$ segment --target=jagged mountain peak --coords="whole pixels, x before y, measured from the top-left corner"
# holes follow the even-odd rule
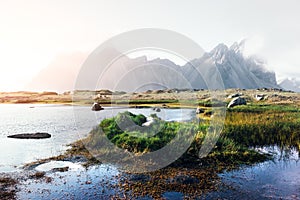
[[[235,54],[242,55],[245,48],[245,45],[247,40],[245,39],[244,39],[239,42],[234,42],[229,48],[226,44],[222,43],[219,44],[208,53],[211,55],[220,55],[225,54],[229,52],[231,52]],[[215,56],[213,57],[217,57],[219,56]]]
[[[197,71],[204,71],[208,74],[214,70],[219,72],[221,76],[224,83],[225,88],[240,88],[249,89],[265,87],[270,88],[280,88],[277,84],[276,80],[275,73],[267,69],[266,63],[261,60],[254,57],[247,57],[243,55],[246,40],[242,40],[241,42],[236,42],[229,48],[224,44],[219,44],[211,51],[200,58],[192,61],[192,65],[197,67]],[[196,77],[193,77],[196,83]],[[211,80],[207,78],[206,80]]]
[[[228,46],[223,43],[221,43],[217,45],[211,52],[224,52],[228,51]]]
[[[245,39],[244,39],[239,42],[235,42],[231,45],[229,49],[237,54],[239,54],[243,55],[244,49],[245,49],[245,45],[247,40]]]
[[[249,58],[245,57],[243,53],[245,48],[246,39],[244,39],[239,42],[235,42],[229,47],[223,43],[218,44],[215,48],[208,53],[207,52],[206,57],[210,57],[215,63],[221,64],[225,62],[227,58],[231,60],[234,56],[235,59],[247,59]]]
[[[228,51],[228,47],[224,44],[222,43],[218,45],[212,50],[212,51],[207,54],[207,56],[212,58],[215,62],[220,62],[218,63],[222,62],[225,55]]]

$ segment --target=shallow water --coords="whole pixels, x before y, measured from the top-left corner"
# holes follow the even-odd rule
[[[51,183],[46,183],[43,179],[37,180],[33,180],[31,179],[23,181],[19,187],[20,191],[16,194],[18,199],[29,199],[33,200],[48,199],[110,199],[110,196],[115,194],[119,192],[119,189],[115,186],[118,182],[118,178],[119,172],[114,166],[108,165],[100,165],[98,166],[94,166],[87,169],[83,168],[80,168],[76,170],[71,170],[67,172],[46,173],[46,176],[51,177],[52,179]]]
[[[33,161],[37,159],[44,158],[60,154],[67,148],[65,145],[87,135],[90,130],[102,120],[115,115],[119,112],[129,110],[122,108],[111,108],[98,112],[92,112],[88,106],[79,106],[74,108],[70,106],[46,105],[34,105],[34,108],[28,108],[33,105],[0,105],[0,172],[21,170],[19,168],[22,164]],[[299,152],[295,149],[288,148],[283,151],[276,146],[258,148],[262,152],[272,153],[274,156],[274,160],[250,166],[241,167],[241,169],[219,174],[223,183],[219,190],[205,195],[198,199],[300,199],[300,171]],[[117,193],[123,193],[117,186],[121,173],[115,166],[107,165],[102,165],[91,167],[87,169],[81,167],[76,163],[48,163],[38,166],[36,170],[46,171],[46,176],[53,177],[51,184],[41,180],[24,180],[19,187],[20,191],[16,194],[19,199],[106,199]],[[191,119],[194,114],[194,110],[188,109],[164,109],[159,114],[150,109],[129,109],[132,113],[149,115],[155,113],[161,118],[169,121],[174,120],[178,121]],[[10,134],[29,132],[48,132],[52,134],[52,138],[40,140],[27,140],[9,139],[5,137]],[[167,199],[182,199],[184,195],[174,191],[166,191],[162,196]],[[71,169],[66,172],[51,172],[51,168],[56,167],[62,167],[67,165]],[[149,197],[142,197],[139,199],[152,199]]]
[[[297,151],[293,150],[287,155],[281,155],[279,147],[268,147],[260,150],[274,153],[274,160],[268,161],[251,166],[245,166],[240,169],[219,174],[222,182],[218,191],[208,193],[198,198],[200,199],[258,199],[278,199],[295,200],[300,199],[300,169],[299,156]],[[104,164],[86,169],[81,167],[75,169],[78,165],[70,163],[51,163],[43,164],[36,168],[42,168],[47,172],[47,176],[52,177],[54,181],[51,183],[45,183],[45,181],[33,180],[25,180],[19,189],[18,196],[21,199],[103,199],[108,199],[117,194],[121,194],[121,197],[130,198],[130,191],[127,196],[123,196],[125,192],[118,186],[119,180],[128,175],[119,171],[116,167]],[[163,198],[172,200],[175,199],[183,199],[185,195],[179,192],[173,191],[167,191],[162,194]],[[67,165],[72,167],[69,171],[61,173],[61,172],[50,173],[48,169],[59,166],[63,167]],[[148,195],[137,199],[152,199]]]
[[[201,198],[202,199],[217,199],[221,197],[229,199],[292,199],[300,199],[300,165],[299,152],[295,150],[290,150],[289,153],[283,152],[277,146],[262,148],[262,151],[274,153],[274,160],[268,161],[251,166],[242,167],[241,169],[223,173],[219,175],[226,186],[221,187],[219,191],[213,192]]]
[[[143,114],[148,115],[155,113],[163,119],[170,121],[174,120],[178,121],[191,119],[195,111],[191,109],[162,109],[162,111],[158,113],[149,108],[141,109],[114,108],[108,107],[99,112],[92,112],[90,106],[72,106],[44,104],[0,104],[0,162],[0,172],[5,172],[18,171],[23,164],[34,161],[38,159],[46,158],[59,155],[67,149],[66,145],[86,136],[92,128],[96,126],[101,120],[114,116],[119,112],[123,112],[127,110],[136,114]],[[7,138],[8,135],[22,133],[33,133],[36,132],[45,132],[49,133],[53,136],[49,139],[31,140],[27,140]]]

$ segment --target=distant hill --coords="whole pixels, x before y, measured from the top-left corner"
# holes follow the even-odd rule
[[[279,85],[286,90],[292,90],[290,91],[300,92],[300,80],[298,80],[294,78],[286,78],[279,82]]]
[[[25,87],[25,90],[32,91],[54,91],[61,92],[73,90],[75,81],[78,73],[82,64],[88,55],[81,53],[72,53],[74,54],[61,55],[59,56],[45,68],[38,73]]]

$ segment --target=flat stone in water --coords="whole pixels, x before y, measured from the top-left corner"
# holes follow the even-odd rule
[[[9,138],[24,139],[40,139],[49,138],[52,136],[48,133],[44,133],[38,132],[36,133],[25,133],[12,135],[6,136]]]

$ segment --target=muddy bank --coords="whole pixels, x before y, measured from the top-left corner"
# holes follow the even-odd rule
[[[8,175],[0,175],[0,199],[4,200],[8,200],[15,199],[17,190],[17,186],[16,186],[18,182],[17,180]]]

